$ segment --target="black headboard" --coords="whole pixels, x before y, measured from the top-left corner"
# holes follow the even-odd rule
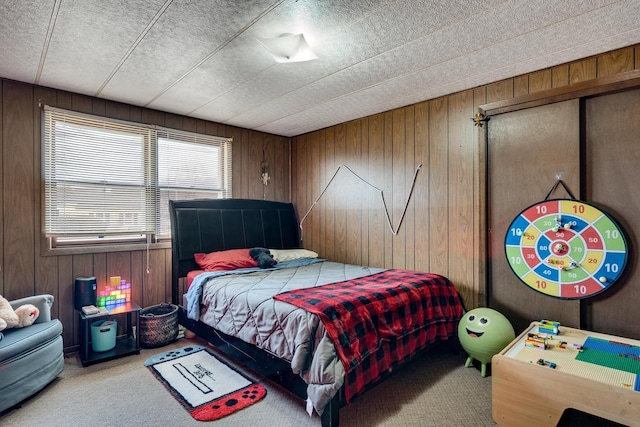
[[[277,249],[300,248],[299,227],[296,211],[292,203],[247,199],[200,199],[194,200],[169,202],[172,242],[172,296],[174,305],[180,302],[179,278],[186,276],[189,271],[200,269],[194,261],[194,254],[231,249],[262,247]]]

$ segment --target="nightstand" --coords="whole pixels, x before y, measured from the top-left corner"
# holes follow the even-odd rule
[[[79,311],[80,327],[80,346],[79,353],[81,362],[84,367],[105,361],[114,359],[132,354],[139,354],[141,349],[138,333],[133,334],[133,323],[139,326],[139,316],[141,307],[131,302],[124,305],[119,305],[110,309],[106,312],[93,315],[86,315],[81,311]],[[113,349],[103,352],[96,352],[92,350],[91,345],[90,326],[92,322],[112,316],[126,314],[126,336],[116,337],[116,344]]]

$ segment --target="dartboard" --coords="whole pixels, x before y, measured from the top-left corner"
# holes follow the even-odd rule
[[[535,290],[547,295],[564,299],[580,299],[593,296],[609,288],[623,273],[628,257],[628,248],[623,230],[610,216],[593,206],[580,201],[565,199],[554,199],[537,203],[523,210],[512,222],[508,229],[505,239],[505,252],[510,267],[523,283]]]

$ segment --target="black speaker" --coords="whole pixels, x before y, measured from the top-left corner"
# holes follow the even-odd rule
[[[74,298],[74,305],[76,310],[81,310],[83,306],[92,305],[96,305],[96,293],[97,285],[95,277],[79,277],[75,279]]]

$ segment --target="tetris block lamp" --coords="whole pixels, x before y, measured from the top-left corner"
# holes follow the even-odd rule
[[[111,308],[131,302],[131,284],[127,283],[126,280],[122,280],[120,276],[115,276],[110,278],[110,286],[106,286],[104,290],[99,292],[97,299],[97,305],[101,307]]]

